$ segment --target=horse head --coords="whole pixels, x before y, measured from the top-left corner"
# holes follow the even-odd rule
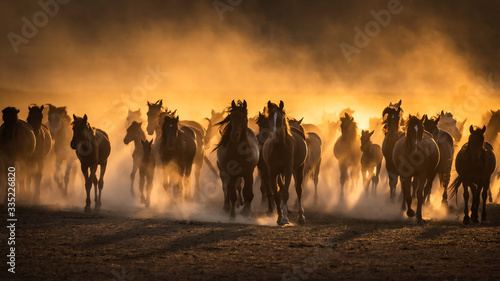
[[[486,130],[486,126],[483,126],[483,128],[479,128],[473,129],[475,128],[471,125],[469,129],[470,133],[468,144],[468,147],[470,155],[472,159],[472,163],[476,166],[480,164],[481,158],[483,154],[484,149],[483,144],[484,146],[485,137],[484,135]]]
[[[176,147],[179,129],[179,116],[175,116],[175,112],[168,112],[166,113],[165,114],[164,121],[162,127],[162,136],[163,140],[166,144],[166,148],[169,150],[174,150]]]
[[[138,138],[142,140],[141,135],[141,130],[142,122],[139,122],[133,121],[131,125],[127,128],[127,133],[124,139],[124,144],[128,145],[130,142]]]
[[[247,104],[245,100],[242,103],[239,99],[237,103],[233,100],[229,109],[229,114],[228,116],[231,127],[230,137],[233,142],[238,142],[242,136],[246,136],[248,126],[247,109]]]
[[[389,106],[384,109],[382,116],[384,119],[383,123],[387,131],[398,131],[399,129],[399,121],[400,123],[402,109],[399,106],[397,109],[392,106]]]
[[[65,126],[64,122],[69,123],[70,121],[70,117],[68,116],[66,106],[62,107],[58,107],[51,105],[53,104],[48,104],[49,108],[48,116],[49,124],[49,129],[52,136],[53,136],[57,135],[60,130]]]
[[[7,107],[2,110],[3,115],[1,115],[5,125],[13,125],[17,122],[18,118],[18,113],[21,111],[14,107]]]
[[[368,130],[362,130],[361,137],[361,149],[362,151],[366,151],[369,147],[371,143],[371,139],[370,139],[373,134],[374,134],[374,130],[371,131],[371,132]]]
[[[272,142],[278,142],[280,138],[285,136],[286,134],[290,134],[289,131],[288,123],[286,119],[286,115],[284,109],[284,104],[281,100],[279,106],[275,104],[268,101],[266,116],[268,123],[270,131],[269,139],[270,138]]]
[[[423,117],[423,125],[425,130],[434,135],[436,132],[436,130],[439,130],[437,125],[440,120],[441,117],[439,115],[437,118],[433,118],[429,119],[426,114]]]
[[[346,112],[343,117],[340,118],[341,126],[340,124],[342,134],[349,138],[355,138],[357,133],[357,125],[352,116],[351,116]]]
[[[44,106],[39,107],[35,105],[28,107],[29,111],[27,119],[27,123],[30,124],[36,134],[38,134],[41,128],[43,116],[43,112]]]
[[[423,119],[424,118],[420,119],[416,116],[409,115],[409,117],[406,126],[407,126],[406,133],[406,143],[407,145],[415,150],[420,146],[423,140],[424,127],[423,124]]]
[[[147,128],[147,133],[152,136],[156,129],[160,128],[159,119],[159,117],[162,111],[162,101],[161,99],[154,103],[150,103],[148,100],[147,104],[148,106],[147,119],[148,123]]]
[[[70,143],[71,148],[75,150],[80,153],[90,152],[92,148],[91,143],[92,138],[94,135],[94,133],[88,122],[87,123],[88,119],[86,114],[82,117],[78,117],[73,114],[73,120],[72,125],[73,133],[73,137]]]

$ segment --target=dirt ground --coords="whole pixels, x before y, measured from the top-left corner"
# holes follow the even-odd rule
[[[55,208],[50,206],[17,208],[16,243],[16,274],[7,273],[6,258],[8,233],[3,229],[0,239],[2,260],[1,280],[282,280],[500,280],[500,205],[489,204],[489,223],[464,227],[460,221],[431,221],[423,226],[417,226],[414,220],[383,221],[351,219],[312,211],[307,212],[307,223],[301,226],[293,225],[284,227],[210,222],[178,221],[160,217],[150,218],[139,218],[116,211],[105,211],[87,214],[78,209]],[[295,222],[296,213],[290,215],[291,223]]]

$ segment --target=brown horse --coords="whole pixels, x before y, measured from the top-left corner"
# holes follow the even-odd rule
[[[149,141],[140,139],[141,145],[143,151],[139,171],[139,186],[141,202],[143,204],[145,204],[146,208],[149,208],[150,204],[151,190],[152,192],[154,174],[155,166],[155,161],[154,157],[152,153],[152,146],[153,140]],[[144,185],[146,185],[146,196],[144,196]]]
[[[269,186],[272,191],[277,209],[278,218],[277,222],[279,225],[288,224],[288,208],[287,203],[289,196],[289,187],[292,175],[293,174],[298,201],[298,223],[305,223],[304,211],[302,205],[302,185],[307,154],[307,146],[304,135],[298,130],[291,130],[287,121],[283,101],[280,101],[279,106],[269,101],[267,105],[266,116],[269,124],[270,134],[263,147],[264,160],[269,172]],[[278,192],[278,183],[280,187]]]
[[[26,175],[26,167],[28,159],[33,153],[35,151],[36,143],[35,135],[30,125],[24,121],[18,119],[19,109],[12,107],[7,107],[2,110],[3,115],[2,116],[4,122],[0,127],[0,153],[1,151],[5,168],[14,167],[16,177],[18,190],[22,197],[27,191],[27,186],[25,186]],[[7,203],[7,193],[6,191],[4,203]],[[2,173],[6,173],[8,171],[3,169]]]
[[[81,169],[85,179],[86,201],[85,212],[91,212],[91,204],[90,193],[93,183],[95,194],[95,211],[99,211],[101,206],[101,194],[103,187],[103,179],[106,169],[108,159],[111,149],[109,138],[107,134],[102,130],[91,127],[87,121],[87,115],[85,114],[83,118],[73,115],[73,120],[72,124],[73,128],[73,137],[70,143],[71,148],[76,151],[76,154],[81,164]],[[98,180],[96,174],[98,165],[100,168],[100,175]]]
[[[347,181],[350,180],[351,186],[355,186],[359,177],[361,154],[360,147],[361,145],[357,130],[357,125],[353,118],[346,112],[343,117],[340,118],[341,124],[341,136],[337,140],[334,147],[334,155],[338,161],[340,170],[340,176],[341,190],[340,195],[342,199],[344,195],[344,188]]]
[[[411,192],[412,178],[417,188],[417,210],[416,215],[418,224],[422,224],[424,221],[422,217],[422,205],[424,201],[424,190],[426,185],[426,181],[432,181],[435,175],[437,166],[439,162],[439,149],[431,134],[424,130],[423,121],[414,116],[410,115],[406,126],[407,128],[405,136],[401,136],[395,145],[392,157],[400,178],[403,191],[404,199],[407,205],[407,216],[411,217],[415,216],[415,212],[411,209],[412,197]]]
[[[28,164],[29,174],[26,185],[29,190],[32,179],[34,184],[34,198],[35,202],[39,202],[40,198],[40,193],[42,174],[46,158],[50,151],[52,146],[52,139],[48,128],[42,124],[44,106],[39,107],[35,105],[29,108],[29,114],[27,118],[27,122],[32,128],[35,135],[36,143],[35,150],[28,159]]]
[[[243,192],[244,206],[242,212],[243,215],[248,215],[251,211],[251,203],[254,197],[253,190],[253,173],[259,161],[259,151],[258,142],[254,132],[248,128],[247,103],[239,101],[237,103],[233,100],[229,109],[227,117],[216,125],[224,128],[220,142],[216,145],[217,155],[217,165],[219,169],[224,191],[224,209],[230,210],[230,218],[235,218],[235,208],[237,196],[236,191],[240,184],[239,178],[243,178],[244,182]]]
[[[127,145],[133,141],[134,143],[134,149],[132,155],[133,164],[132,169],[130,176],[131,183],[130,188],[131,197],[135,197],[134,186],[135,176],[137,171],[141,165],[143,155],[143,151],[142,142],[146,140],[146,136],[144,131],[142,129],[142,123],[135,122],[137,121],[132,121],[131,125],[127,129],[127,133],[124,139],[124,144]]]
[[[397,168],[393,161],[393,152],[395,144],[403,133],[400,126],[400,120],[402,119],[402,115],[401,100],[394,105],[392,104],[384,109],[382,116],[384,117],[384,124],[385,136],[382,145],[382,150],[386,163],[386,169],[389,177],[390,195],[390,199],[394,200],[396,192],[396,188],[398,181],[398,173]]]
[[[455,160],[455,164],[458,175],[449,187],[452,192],[452,197],[456,195],[459,187],[462,183],[464,187],[464,215],[463,224],[469,224],[471,219],[473,223],[478,223],[478,217],[480,198],[482,195],[482,214],[481,218],[484,223],[486,220],[486,206],[487,194],[490,184],[490,178],[496,167],[496,158],[491,145],[485,141],[485,137],[486,125],[481,129],[475,128],[471,125],[469,129],[470,133],[468,143],[464,144],[458,153]],[[469,188],[471,189],[472,195],[471,217],[469,217],[469,211],[468,207],[469,197]]]
[[[365,187],[365,191],[368,192],[370,184],[372,185],[372,191],[375,196],[376,192],[377,185],[379,181],[379,176],[381,168],[381,164],[383,159],[383,155],[381,147],[377,144],[372,143],[371,138],[374,133],[374,131],[369,132],[369,131],[362,130],[361,139],[361,149],[362,153],[361,160],[361,167],[363,182]]]

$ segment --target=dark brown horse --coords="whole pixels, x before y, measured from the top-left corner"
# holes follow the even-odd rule
[[[299,120],[293,118],[289,119],[290,128],[296,128],[304,134],[306,138],[307,150],[308,154],[307,155],[305,168],[304,175],[305,178],[310,177],[313,181],[315,189],[314,190],[314,204],[317,205],[318,194],[317,189],[319,181],[319,176],[321,163],[322,145],[322,140],[318,134],[314,132],[310,132],[306,130],[302,124],[303,118]],[[313,128],[315,127],[309,126],[307,128]]]
[[[418,184],[416,192],[417,194],[417,210],[416,214],[418,223],[422,224],[424,221],[422,217],[422,205],[424,201],[424,191],[427,181],[432,181],[435,175],[437,166],[439,162],[439,149],[432,137],[432,135],[424,130],[423,121],[414,116],[410,115],[406,127],[407,128],[405,136],[400,137],[395,146],[392,156],[400,178],[403,191],[404,200],[407,206],[407,216],[411,217],[415,216],[415,212],[411,209],[412,197],[411,192],[412,180]]]
[[[442,203],[443,205],[447,205],[447,201],[448,197],[447,192],[448,186],[450,181],[452,164],[454,155],[454,141],[452,136],[447,132],[438,128],[438,123],[441,117],[433,118],[429,119],[426,114],[423,117],[425,130],[432,134],[433,139],[437,143],[439,150],[440,154],[440,158],[436,173],[439,174],[440,183],[443,188]],[[434,177],[431,178],[427,184],[428,186],[426,189],[427,194],[425,194],[425,197],[428,203],[429,202],[430,194]]]
[[[85,212],[91,212],[91,205],[90,192],[93,184],[94,185],[95,197],[95,210],[99,212],[101,205],[101,193],[103,188],[104,176],[106,169],[108,159],[111,149],[109,138],[107,134],[102,130],[91,127],[87,121],[87,115],[85,114],[83,118],[73,115],[73,122],[71,123],[73,127],[73,137],[70,143],[71,148],[76,151],[76,154],[81,164],[81,169],[85,179],[86,201]],[[98,180],[96,175],[97,167],[100,166],[100,175]]]
[[[304,175],[305,164],[307,155],[307,146],[304,135],[297,130],[291,130],[287,121],[283,101],[280,101],[279,106],[269,101],[266,110],[266,117],[268,121],[270,130],[270,134],[263,147],[264,160],[268,168],[269,174],[269,186],[272,191],[277,209],[278,218],[277,223],[281,225],[289,223],[288,218],[288,208],[287,204],[289,197],[289,187],[293,173],[298,201],[298,223],[305,223],[304,211],[302,205],[302,186]],[[278,183],[280,187],[278,191]]]
[[[186,198],[190,198],[191,194],[189,194],[190,186],[190,177],[193,163],[197,150],[196,135],[190,127],[180,125],[179,116],[175,116],[173,112],[168,112],[164,117],[162,124],[161,135],[160,140],[159,153],[163,169],[163,186],[166,192],[171,193],[173,199],[183,200],[183,194]]]
[[[450,186],[452,197],[457,195],[458,189],[462,183],[464,187],[464,215],[463,224],[469,224],[471,219],[473,223],[478,223],[478,216],[480,200],[481,195],[483,203],[481,220],[486,222],[486,206],[487,194],[490,184],[490,178],[496,167],[496,158],[491,145],[485,141],[485,137],[486,125],[482,129],[476,128],[475,130],[471,124],[470,129],[470,134],[468,142],[464,144],[458,153],[455,160],[455,165],[458,175]],[[468,207],[469,197],[469,188],[471,189],[472,197],[471,215],[469,218],[469,211]]]
[[[357,130],[357,125],[353,118],[346,112],[343,117],[340,118],[341,124],[341,136],[337,140],[334,146],[334,155],[338,161],[340,170],[340,176],[341,190],[340,195],[342,199],[344,195],[344,188],[347,181],[350,180],[351,187],[354,187],[359,178],[361,153],[360,148],[361,144]]]
[[[386,163],[386,169],[389,177],[390,195],[391,200],[394,200],[396,192],[396,188],[398,181],[398,173],[397,168],[393,161],[393,152],[395,144],[403,133],[400,126],[400,120],[402,119],[402,115],[401,100],[394,106],[391,102],[391,105],[385,108],[382,115],[385,119],[384,120],[385,137],[382,144],[382,150]]]
[[[224,127],[220,142],[216,145],[217,155],[217,165],[219,169],[224,191],[224,205],[226,210],[230,210],[230,217],[235,218],[235,208],[237,196],[236,191],[240,184],[238,178],[243,178],[244,182],[243,192],[244,206],[242,212],[243,215],[248,215],[251,211],[251,203],[254,197],[253,190],[253,173],[259,161],[259,153],[258,142],[255,134],[248,126],[247,105],[246,101],[238,101],[237,103],[233,100],[229,109],[228,107],[228,114],[222,122],[217,123],[220,127]]]
[[[141,165],[143,155],[143,151],[142,142],[146,140],[146,136],[144,131],[142,129],[142,123],[135,122],[137,121],[132,121],[131,125],[127,129],[127,133],[124,139],[124,144],[128,145],[132,140],[134,143],[134,149],[132,155],[133,164],[132,169],[130,176],[131,183],[130,188],[130,192],[132,197],[136,196],[135,195],[134,190],[134,186],[135,176],[137,171]]]
[[[52,146],[52,139],[48,128],[42,124],[44,106],[39,107],[36,105],[29,107],[29,114],[27,118],[27,122],[32,128],[35,135],[36,143],[35,150],[28,159],[28,164],[29,174],[26,185],[29,190],[32,180],[34,184],[34,194],[33,194],[35,202],[39,202],[40,198],[40,193],[42,174],[46,158],[50,151]]]
[[[139,186],[141,202],[143,204],[149,209],[150,203],[151,193],[153,185],[154,172],[155,168],[155,161],[154,156],[152,153],[152,146],[153,140],[149,141],[140,139],[141,145],[143,151],[139,171]],[[146,185],[146,196],[144,196],[144,185]]]
[[[20,196],[25,196],[27,189],[25,182],[27,176],[26,172],[27,162],[29,158],[34,152],[36,145],[36,140],[33,130],[29,124],[24,121],[18,119],[19,109],[12,107],[7,107],[2,110],[3,123],[0,127],[0,147],[1,157],[3,160],[5,168],[14,167],[17,183],[16,182],[17,189],[15,190]],[[7,191],[5,194],[5,203],[7,203]],[[7,170],[2,171],[7,177]]]
[[[376,195],[376,191],[377,185],[379,181],[379,177],[383,156],[381,147],[377,144],[372,143],[371,138],[374,133],[374,131],[369,132],[369,131],[362,130],[361,139],[361,149],[362,153],[361,160],[361,168],[363,183],[365,187],[365,191],[368,192],[371,183],[372,189],[372,193]]]
[[[53,142],[52,150],[55,155],[55,168],[53,178],[62,194],[65,196],[68,194],[68,189],[72,168],[76,160],[75,154],[71,151],[70,142],[72,137],[70,116],[68,115],[66,107],[56,107],[50,104],[49,103],[48,121],[49,121],[48,125]],[[61,174],[63,165],[67,165],[63,175]]]
[[[259,133],[258,131],[257,137],[259,148],[259,161],[257,166],[258,170],[258,175],[260,179],[261,202],[265,203],[267,199],[268,206],[268,212],[271,213],[273,209],[274,204],[273,195],[272,191],[269,185],[269,172],[266,164],[263,157],[263,149],[264,145],[270,134],[269,123],[265,115],[265,107],[263,113],[259,112],[256,123],[259,128]]]

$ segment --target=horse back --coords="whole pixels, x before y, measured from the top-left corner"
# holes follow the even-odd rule
[[[99,129],[95,129],[95,133],[98,141],[98,164],[102,164],[106,162],[110,154],[111,148],[110,141],[107,133]]]
[[[0,148],[5,154],[7,158],[11,159],[15,159],[27,157],[31,155],[34,151],[36,146],[36,139],[32,127],[26,122],[22,120],[18,120],[16,124],[15,133],[12,137],[12,139],[3,139],[5,127],[3,123],[0,127]]]
[[[294,170],[301,166],[301,165],[305,164],[308,152],[307,144],[305,138],[305,136],[300,130],[296,129],[295,130],[291,130],[293,142],[293,148],[294,146],[293,153],[294,153],[293,158],[293,168]]]

